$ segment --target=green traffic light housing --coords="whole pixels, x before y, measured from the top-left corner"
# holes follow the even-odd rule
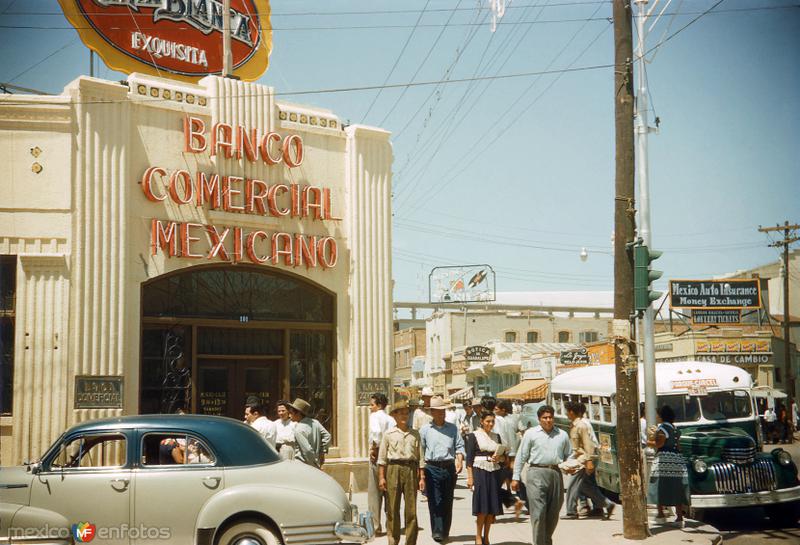
[[[634,257],[634,307],[637,312],[648,310],[652,302],[660,298],[663,292],[657,291],[651,289],[651,282],[658,279],[663,275],[662,271],[654,270],[651,269],[651,263],[662,255],[661,251],[651,250],[641,242],[633,247]]]

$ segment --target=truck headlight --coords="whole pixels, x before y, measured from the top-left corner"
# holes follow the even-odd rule
[[[788,466],[792,463],[792,459],[790,453],[784,450],[780,450],[776,455],[778,462],[783,466]]]
[[[707,463],[701,459],[695,459],[692,464],[693,469],[696,473],[701,474],[705,473],[708,468]]]

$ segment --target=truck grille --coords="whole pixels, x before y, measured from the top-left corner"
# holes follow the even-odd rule
[[[750,464],[754,462],[756,455],[756,449],[754,445],[753,446],[736,448],[732,447],[725,447],[723,450],[723,459],[729,462],[737,464]]]
[[[726,462],[712,464],[709,469],[715,479],[716,488],[718,493],[738,493],[757,492],[776,489],[776,478],[773,466],[769,459],[761,459],[747,466]]]

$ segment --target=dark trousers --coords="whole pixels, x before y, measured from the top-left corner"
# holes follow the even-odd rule
[[[426,488],[431,527],[431,532],[434,537],[439,536],[445,538],[449,536],[452,518],[453,499],[456,480],[456,473],[454,463],[444,467],[429,465],[425,465]]]

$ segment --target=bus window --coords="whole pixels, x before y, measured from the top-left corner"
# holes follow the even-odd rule
[[[675,395],[665,395],[657,397],[658,403],[658,408],[668,404],[673,410],[675,414],[675,422],[692,422],[700,420],[700,412],[697,399],[698,398],[681,394]]]
[[[709,420],[723,420],[727,419],[749,417],[751,413],[750,399],[746,391],[740,390],[735,391],[731,391],[711,392],[703,398],[701,404],[704,417]]]

